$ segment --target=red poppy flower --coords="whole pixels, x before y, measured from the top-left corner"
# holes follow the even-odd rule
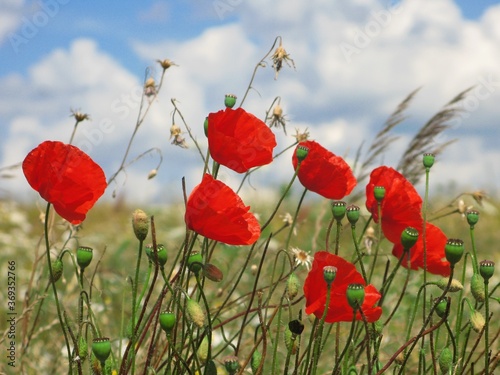
[[[231,245],[247,245],[255,243],[260,235],[260,227],[258,222],[254,215],[249,212],[250,207],[244,205],[240,197],[230,188],[220,181],[216,180],[209,174],[205,174],[204,178],[200,184],[194,188],[188,199],[185,216],[185,221],[189,229],[193,230],[205,237]]]
[[[447,242],[447,237],[442,231],[442,230],[433,224],[427,223],[426,228],[427,271],[433,274],[445,276],[449,276],[450,272],[450,265],[445,256],[445,246]],[[415,270],[424,268],[423,249],[423,240],[422,233],[421,231],[419,238],[414,246],[410,249],[409,256],[404,257],[402,264],[407,268]],[[404,253],[402,245],[399,243],[395,243],[392,253],[399,259]]]
[[[301,163],[298,173],[298,178],[304,187],[328,199],[341,199],[352,191],[356,184],[356,180],[349,165],[340,157],[335,155],[314,141],[306,141],[300,143],[297,147],[301,146],[305,147],[309,150],[307,156]],[[297,169],[298,161],[296,154],[297,148],[293,155],[292,161],[294,169]]]
[[[324,266],[333,266],[337,268],[336,276],[331,286],[330,293],[331,294],[330,301],[325,321],[329,323],[345,321],[350,322],[353,318],[353,310],[347,301],[346,292],[348,285],[353,283],[366,285],[363,278],[356,269],[354,265],[350,263],[338,256],[325,251],[318,251],[314,256],[311,270],[306,278],[304,286],[304,293],[306,300],[306,314],[313,314],[318,318],[322,317],[325,307],[327,292],[327,285],[324,279],[323,270]],[[368,322],[373,322],[379,319],[382,313],[381,307],[375,306],[381,296],[375,287],[371,284],[365,287],[365,298],[361,308]],[[361,321],[362,317],[360,312],[357,312],[356,319]]]
[[[106,179],[101,167],[97,164],[86,154],[75,146],[56,141],[47,141],[42,143],[28,154],[21,166],[28,182],[34,190],[38,191],[41,197],[53,205],[56,212],[65,219],[75,225],[81,223],[85,218],[87,213],[102,195],[106,187]]]
[[[210,113],[208,117],[208,143],[211,156],[217,162],[239,173],[243,173],[254,167],[269,164],[273,159],[272,152],[277,143],[274,134],[265,123],[251,114],[240,108],[234,110],[229,107],[216,113]]]
[[[366,206],[371,213],[375,222],[379,222],[378,213],[378,204],[374,197],[373,192],[375,186],[383,186],[385,190],[385,196],[381,203],[382,225],[382,230],[386,239],[395,244],[392,254],[399,258],[403,253],[403,249],[400,243],[401,234],[406,227],[414,227],[420,234],[417,242],[410,251],[410,263],[407,258],[402,262],[403,266],[413,269],[424,268],[423,255],[423,233],[422,200],[412,184],[402,175],[392,168],[382,166],[372,171],[366,190],[367,199]],[[428,223],[426,227],[427,270],[431,273],[446,276],[450,274],[450,265],[445,259],[444,249],[447,239],[443,232],[437,227]]]

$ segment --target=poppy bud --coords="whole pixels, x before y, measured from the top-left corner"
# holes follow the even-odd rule
[[[332,201],[331,204],[332,214],[336,221],[341,221],[344,217],[346,213],[346,203],[342,201]]]
[[[159,318],[160,325],[163,330],[168,334],[172,331],[176,324],[176,315],[171,311],[164,311],[160,313]]]
[[[227,372],[231,375],[236,373],[239,369],[240,367],[238,359],[236,356],[229,356],[225,358],[224,358],[223,362]]]
[[[81,269],[83,269],[87,267],[91,262],[93,257],[93,249],[89,247],[83,246],[79,246],[76,252],[77,262]]]
[[[152,169],[148,174],[147,178],[149,179],[147,180],[154,179],[152,178],[156,177],[158,171],[156,170],[158,169]]]
[[[203,265],[203,260],[202,256],[199,252],[195,251],[190,254],[187,260],[188,267],[190,271],[196,274],[202,269]]]
[[[149,220],[147,214],[143,211],[137,208],[132,215],[132,224],[134,232],[136,237],[139,241],[143,241],[147,236],[149,228]]]
[[[198,348],[197,353],[198,357],[202,363],[205,363],[207,361],[208,357],[208,351],[209,347],[208,342],[208,337],[206,336],[204,336]]]
[[[85,336],[80,336],[78,346],[78,355],[83,362],[87,357],[88,355],[88,346],[87,342],[84,337]]]
[[[326,283],[330,286],[333,282],[335,279],[337,271],[337,268],[333,266],[327,266],[323,267],[323,276]]]
[[[290,328],[288,326],[285,328],[284,337],[285,345],[288,351],[292,355],[296,354],[297,353],[297,349],[296,336],[295,334],[291,332]]]
[[[485,325],[485,319],[483,315],[479,312],[475,310],[471,313],[470,320],[470,322],[472,327],[475,332],[480,333],[483,329]]]
[[[428,169],[432,167],[434,163],[435,159],[435,155],[431,153],[425,153],[423,156],[423,163],[424,167]]]
[[[102,363],[106,361],[109,356],[111,352],[111,344],[108,337],[103,337],[101,338],[97,338],[93,339],[92,348],[93,353],[98,360]]]
[[[385,187],[381,186],[375,186],[374,189],[374,193],[373,191],[374,196],[377,201],[377,202],[381,202],[384,199],[385,195]]]
[[[299,291],[300,285],[300,284],[299,280],[295,274],[296,273],[291,273],[288,278],[287,281],[286,290],[288,295],[288,299],[291,301],[296,297]]]
[[[303,161],[307,156],[309,151],[309,148],[301,145],[299,145],[296,150],[296,155],[299,163]]]
[[[462,240],[458,239],[448,239],[446,244],[445,247],[445,254],[446,258],[453,267],[461,258],[464,252],[464,243]]]
[[[360,213],[360,209],[358,206],[354,205],[349,205],[346,209],[346,213],[348,220],[353,227],[357,222],[359,219]]]
[[[58,258],[55,261],[51,262],[52,270],[52,282],[56,282],[61,278],[63,271],[63,264],[62,260]]]
[[[450,370],[452,370],[453,362],[452,364],[453,358],[452,351],[447,347],[445,347],[440,354],[438,360],[440,369],[442,374],[447,374],[451,373]]]
[[[221,270],[219,268],[212,264],[206,263],[203,267],[203,272],[206,277],[210,280],[215,282],[219,282],[223,280],[223,274]]]
[[[207,116],[204,121],[204,133],[207,138],[208,136],[208,116]]]
[[[471,279],[471,291],[474,297],[477,302],[484,302],[486,297],[485,294],[485,290],[484,283],[481,279],[479,274],[473,274],[473,275]]]
[[[450,292],[457,292],[463,290],[463,286],[460,281],[456,279],[452,279],[450,286],[448,290]],[[437,285],[441,290],[445,290],[448,285],[448,278],[443,278],[437,281]]]
[[[346,293],[347,300],[349,304],[355,311],[359,309],[362,305],[364,301],[365,295],[365,287],[361,284],[349,284]]]
[[[295,334],[296,335],[301,335],[304,329],[304,325],[301,320],[296,319],[289,322],[288,326],[291,332]]]
[[[231,94],[226,94],[225,97],[224,103],[227,108],[233,108],[236,103],[236,101],[237,97],[235,95]]]
[[[190,319],[194,324],[200,328],[204,326],[206,318],[205,314],[203,310],[199,304],[195,301],[189,298],[188,297],[186,307],[188,315]]]
[[[252,373],[255,375],[257,372],[260,366],[261,360],[262,362],[262,357],[261,353],[257,350],[256,349],[252,355],[251,361],[251,365]]]
[[[400,240],[404,250],[407,251],[411,249],[414,246],[418,239],[419,234],[417,230],[412,227],[408,227],[404,229],[405,230],[401,233],[401,237]]]
[[[479,269],[480,273],[486,283],[493,275],[495,262],[487,260],[484,260],[479,263]]]
[[[479,219],[479,212],[475,210],[468,210],[467,212],[466,210],[466,215],[467,221],[471,228],[474,228],[475,224],[477,224],[477,223]]]
[[[436,306],[435,310],[437,315],[441,318],[445,317],[449,301],[447,298],[443,297],[443,298],[435,300],[436,304]]]

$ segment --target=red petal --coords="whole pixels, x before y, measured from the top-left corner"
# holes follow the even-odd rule
[[[56,212],[62,217],[75,225],[81,223],[85,218],[88,211],[102,195],[106,187],[106,179],[103,171],[86,153],[74,146],[55,141],[46,141],[30,152],[23,162],[23,171],[28,182],[34,190],[38,191],[43,198],[53,205]]]
[[[340,157],[330,152],[314,141],[306,141],[300,143],[297,147],[301,146],[309,148],[307,156],[301,163],[298,173],[298,177],[303,186],[312,191],[328,199],[341,199],[352,192],[356,184],[356,180],[349,165]],[[297,169],[298,161],[295,150],[292,160],[294,169]]]
[[[254,167],[269,164],[273,159],[272,153],[276,143],[275,136],[266,124],[251,114],[246,112],[241,107],[235,110],[227,108],[216,113],[210,113],[208,117],[208,139],[210,154],[215,161],[239,173],[243,173]]]
[[[185,216],[185,220],[188,228],[208,238],[232,245],[247,245],[255,243],[260,235],[260,227],[257,220],[254,215],[249,212],[249,207],[244,205],[240,197],[235,193],[226,185],[220,181],[216,180],[209,174],[205,174],[204,178],[200,184],[194,188],[188,200]]]

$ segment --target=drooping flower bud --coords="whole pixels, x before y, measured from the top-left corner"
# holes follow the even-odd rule
[[[78,346],[78,355],[80,358],[82,362],[87,358],[88,354],[88,344],[83,335],[81,337],[80,335]]]
[[[349,304],[354,311],[358,310],[362,305],[364,301],[365,295],[365,287],[361,284],[349,284],[346,293],[347,300]]]
[[[479,263],[479,271],[485,282],[486,282],[493,276],[495,263],[492,261],[486,260],[484,260]]]
[[[452,279],[450,286],[448,290],[450,292],[457,292],[463,290],[463,286],[460,281],[456,279]],[[442,278],[436,282],[437,286],[442,290],[445,290],[448,285],[448,278]]]
[[[208,128],[209,124],[208,121],[208,117],[206,117],[204,123],[204,133],[207,138],[208,136]]]
[[[484,302],[486,297],[485,295],[485,291],[484,282],[480,276],[479,274],[473,274],[471,280],[471,291],[473,296],[477,302]]]
[[[63,267],[64,269],[63,263],[61,259],[57,258],[55,261],[51,262],[52,272],[52,282],[57,282],[61,277],[63,273]]]
[[[374,198],[378,201],[376,202],[380,202],[384,199],[385,195],[385,187],[381,186],[375,186],[374,189]]]
[[[187,300],[186,307],[187,312],[190,319],[194,324],[200,328],[202,328],[205,324],[206,317],[204,312],[200,305],[195,301],[192,299],[188,298]]]
[[[133,228],[136,238],[140,241],[144,241],[147,236],[149,228],[149,219],[146,213],[140,209],[136,209],[132,215],[132,224]]]
[[[163,330],[168,334],[170,334],[176,324],[176,315],[171,311],[164,311],[160,313],[159,318],[160,325]]]
[[[197,353],[198,357],[203,364],[206,363],[206,362],[208,358],[208,351],[209,347],[208,338],[207,336],[204,336],[197,350]]]
[[[252,355],[251,361],[251,365],[252,373],[255,375],[257,372],[260,366],[262,359],[262,354],[257,350],[256,349]]]
[[[93,258],[93,249],[89,247],[83,246],[79,246],[77,249],[76,254],[77,262],[81,269],[83,269],[87,267],[91,262]]]
[[[434,163],[435,159],[435,155],[431,153],[425,153],[423,156],[423,163],[424,167],[428,169],[432,167]]]
[[[210,280],[215,282],[219,282],[223,280],[223,274],[221,270],[213,264],[207,263],[203,265],[203,274]]]
[[[224,105],[228,108],[233,108],[236,103],[237,98],[235,95],[231,94],[226,94],[225,96]]]
[[[291,301],[296,297],[299,291],[300,287],[300,282],[296,275],[292,272],[289,276],[287,280],[286,288],[287,294],[288,299]]]
[[[451,350],[447,347],[445,347],[441,352],[438,360],[440,369],[442,374],[447,374],[451,373],[450,370],[452,370],[453,362],[452,364],[453,359],[453,355]]]
[[[472,327],[475,332],[480,333],[483,329],[485,325],[485,319],[483,315],[475,309],[471,314],[470,318],[470,322]]]
[[[406,227],[401,234],[401,236],[400,240],[404,250],[407,251],[411,249],[414,246],[418,239],[419,234],[417,230],[415,228],[411,227]]]
[[[331,208],[333,216],[336,221],[341,221],[344,217],[346,213],[346,203],[342,201],[332,201],[331,204]]]
[[[327,284],[327,285],[331,285],[335,279],[337,271],[337,268],[333,266],[326,266],[324,267],[323,268],[323,275],[324,279]]]
[[[285,329],[284,333],[284,337],[285,345],[288,351],[291,355],[295,355],[297,352],[297,350],[296,335],[292,332],[288,326]]]
[[[100,337],[102,338],[97,338],[93,339],[92,348],[93,353],[98,360],[102,363],[106,361],[109,356],[111,352],[111,344],[109,338],[105,337]]]
[[[354,205],[348,205],[350,206],[346,207],[346,213],[348,220],[353,227],[357,222],[359,220],[360,214],[360,209],[358,206]]]
[[[475,210],[467,210],[466,213],[466,218],[469,225],[472,229],[476,225],[479,219],[479,212]]]
[[[447,310],[449,302],[449,299],[445,297],[443,297],[443,298],[435,300],[436,304],[436,306],[435,310],[437,315],[441,318],[445,317]]]
[[[462,240],[458,239],[448,239],[446,244],[445,247],[445,254],[446,258],[452,267],[458,262],[459,262],[463,255],[464,251],[464,243]]]

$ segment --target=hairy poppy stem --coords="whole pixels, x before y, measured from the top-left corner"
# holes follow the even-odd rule
[[[72,360],[71,351],[67,334],[66,327],[64,323],[61,311],[60,303],[58,297],[57,290],[55,285],[54,274],[50,257],[50,245],[48,235],[48,223],[51,204],[47,202],[44,224],[44,233],[47,259],[48,263],[50,278],[50,282],[52,285],[59,321],[64,335],[67,350],[68,360],[69,365],[68,374],[71,374],[71,364]]]

